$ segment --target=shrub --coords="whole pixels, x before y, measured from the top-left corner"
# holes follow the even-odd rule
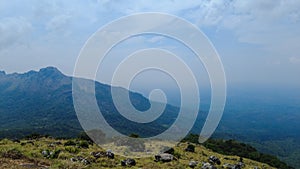
[[[181,154],[179,152],[175,151],[173,154],[175,158],[176,157],[178,159],[179,159],[181,158]]]
[[[72,140],[68,140],[68,141],[64,143],[64,146],[76,146],[76,143]]]
[[[89,143],[87,141],[83,140],[79,142],[78,146],[82,148],[87,148],[85,149],[89,148]]]
[[[82,132],[78,135],[78,139],[80,140],[84,140],[87,141],[91,144],[92,144],[95,142],[88,136],[89,135],[84,132]]]
[[[65,147],[65,150],[70,153],[78,153],[79,151],[79,149],[73,146],[69,146]]]

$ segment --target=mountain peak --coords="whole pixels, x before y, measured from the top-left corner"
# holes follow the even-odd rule
[[[0,71],[0,75],[6,75],[6,72],[4,71]]]
[[[43,68],[39,70],[39,73],[42,74],[49,76],[50,75],[63,76],[63,73],[60,71],[55,67],[49,66],[50,67]]]
[[[61,73],[56,67],[50,66],[49,67],[43,68],[40,69],[39,72],[48,72],[57,73]]]

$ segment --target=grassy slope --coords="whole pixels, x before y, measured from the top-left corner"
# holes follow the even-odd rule
[[[90,154],[91,152],[98,151],[103,151],[103,149],[95,145],[90,145],[88,149],[79,148],[77,153],[71,153],[65,150],[65,146],[63,145],[67,140],[60,140],[48,138],[42,138],[37,140],[33,140],[34,145],[31,144],[21,145],[22,142],[27,142],[27,140],[22,140],[21,143],[15,143],[9,140],[5,139],[0,141],[0,168],[10,168],[14,169],[30,167],[31,168],[37,167],[38,168],[72,168],[76,169],[81,168],[125,168],[120,165],[120,161],[125,158],[117,155],[114,159],[100,158],[96,160]],[[167,163],[158,163],[154,162],[154,158],[152,157],[136,159],[138,165],[130,168],[156,168],[154,169],[174,168],[178,169],[183,168],[188,168],[188,164],[190,160],[194,160],[200,162],[206,162],[209,156],[214,155],[221,159],[222,164],[229,163],[234,164],[238,162],[239,158],[238,156],[228,156],[219,154],[207,149],[200,145],[196,145],[195,153],[186,152],[183,150],[187,147],[187,143],[180,143],[178,146],[174,147],[175,151],[181,155],[180,159],[178,161],[174,161]],[[260,168],[265,168],[272,169],[272,167],[262,163],[247,159],[243,159],[244,163],[246,164],[245,169],[251,169],[257,166]],[[61,151],[57,159],[48,159],[42,156],[41,151],[46,150],[61,150]],[[89,165],[85,165],[79,162],[70,162],[70,157],[81,156],[95,161]],[[11,150],[16,150],[21,153],[20,159],[3,158],[4,154],[6,154]],[[57,145],[54,147],[49,147],[49,144],[59,141],[63,144],[62,145]],[[196,168],[201,168],[199,164]],[[221,168],[221,165],[216,167]]]

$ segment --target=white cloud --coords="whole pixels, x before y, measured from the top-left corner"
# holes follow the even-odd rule
[[[180,0],[165,0],[161,1],[139,0],[140,1],[132,0],[125,1],[109,0],[65,1],[55,0],[51,1],[45,0],[30,0],[20,6],[20,1],[16,0],[0,1],[0,63],[5,65],[6,69],[10,69],[20,54],[27,57],[28,62],[25,61],[19,64],[27,64],[27,68],[32,66],[32,60],[38,60],[34,57],[44,58],[37,61],[35,65],[46,64],[40,60],[47,60],[47,64],[51,60],[56,60],[58,62],[75,58],[80,49],[89,36],[102,26],[122,16],[139,12],[160,12],[169,13],[181,17],[190,21],[204,30],[221,51],[229,51],[227,63],[232,62],[236,63],[241,62],[242,66],[231,68],[236,72],[248,65],[259,63],[259,59],[270,60],[277,60],[282,61],[280,66],[286,66],[288,59],[290,63],[298,63],[299,58],[290,56],[298,56],[300,52],[299,44],[300,40],[300,0],[252,0],[248,1],[242,0],[232,0],[228,1],[220,0],[188,0],[184,1]],[[132,41],[136,40],[138,45],[144,45],[149,42],[144,39],[135,38]],[[19,45],[12,48],[10,46],[29,42],[29,49]],[[149,40],[158,43],[161,39],[157,37]],[[68,50],[59,49],[60,45]],[[261,67],[266,68],[264,61]],[[244,65],[245,59],[250,61]],[[14,69],[19,69],[20,65],[14,67]],[[3,49],[6,49],[4,55]],[[250,52],[244,52],[249,49]],[[279,62],[273,62],[274,65]],[[239,57],[238,61],[234,60]]]
[[[63,15],[54,16],[47,24],[46,22],[46,30],[53,31],[65,30],[68,25],[69,23],[70,25],[71,17],[72,16],[68,15],[63,14]]]
[[[4,18],[0,20],[0,50],[1,50],[16,44],[25,43],[26,41],[26,37],[30,34],[32,30],[32,26],[25,18],[21,17],[7,17],[9,18]]]

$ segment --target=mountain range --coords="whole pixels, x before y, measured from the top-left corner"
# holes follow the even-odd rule
[[[73,137],[78,135],[82,130],[74,109],[72,95],[72,78],[62,74],[56,67],[48,67],[35,71],[31,71],[21,74],[16,73],[10,74],[3,72],[0,73],[0,111],[1,115],[0,124],[0,137],[17,138],[33,133],[47,134],[58,137]],[[111,95],[111,86],[95,82],[96,97],[100,108],[102,109],[103,115],[110,125],[122,133],[127,135],[131,133],[139,134],[142,137],[148,137],[162,132],[173,123],[177,116],[179,109],[171,105],[167,105],[165,110],[161,117],[153,122],[146,124],[135,123],[124,118],[119,114],[113,103]],[[150,104],[149,100],[140,94],[129,91],[130,99],[133,105],[140,110],[145,110],[149,108]],[[119,91],[126,91],[126,89],[115,87]],[[82,79],[85,82],[90,80]],[[123,127],[126,123],[126,128]]]
[[[7,74],[0,70],[0,138],[22,138],[27,135],[34,133],[68,138],[77,136],[83,130],[79,122],[73,105],[72,90],[72,77],[64,75],[55,67],[42,68],[38,71],[31,71],[24,73],[17,73]],[[279,157],[296,168],[300,167],[300,152],[299,135],[300,129],[298,121],[300,120],[297,104],[299,100],[291,99],[289,100],[275,95],[269,98],[265,97],[269,94],[262,92],[253,92],[249,91],[235,96],[229,95],[224,114],[214,137],[229,139],[234,139],[251,144],[259,150],[263,152],[270,153]],[[148,123],[135,123],[122,117],[114,105],[110,93],[112,86],[95,82],[95,92],[98,105],[102,109],[103,115],[107,121],[113,128],[126,135],[134,133],[142,137],[147,137],[156,135],[168,129],[174,122],[178,115],[179,108],[168,104],[162,115],[155,121]],[[145,97],[139,93],[128,91],[133,105],[139,110],[147,110],[150,106],[150,101]],[[200,111],[191,132],[196,134],[200,132],[204,121],[207,115],[206,111]],[[126,89],[118,87],[112,87],[120,91],[127,91]],[[270,98],[276,98],[276,102]],[[255,98],[250,96],[255,94]]]

